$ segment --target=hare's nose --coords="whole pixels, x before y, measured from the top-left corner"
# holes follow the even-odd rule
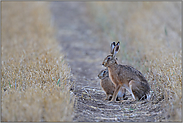
[[[101,64],[104,65],[104,63]]]

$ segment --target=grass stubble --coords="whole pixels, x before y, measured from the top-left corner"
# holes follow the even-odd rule
[[[151,93],[152,97],[151,100],[157,102],[164,101],[161,105],[164,109],[165,114],[165,119],[157,119],[157,121],[181,121],[182,97],[182,64],[181,60],[182,56],[181,37],[181,2],[119,2],[117,1],[113,2],[93,2],[89,3],[88,7],[92,10],[90,14],[92,16],[92,20],[100,27],[101,40],[106,40],[109,44],[113,41],[120,41],[120,51],[117,55],[119,62],[123,64],[127,64],[133,66],[144,74],[150,84],[151,88]]]
[[[1,69],[2,75],[1,83],[2,103],[2,110],[1,121],[72,121],[73,106],[74,100],[69,91],[70,86],[72,83],[70,81],[70,69],[60,52],[60,48],[54,38],[54,32],[47,3],[41,2],[2,2],[2,53],[1,57],[2,61]],[[121,2],[95,2],[89,3],[89,7],[93,21],[97,23],[102,31],[101,36],[101,40],[105,40],[109,43],[112,41],[120,41],[120,51],[117,56],[122,64],[128,64],[133,66],[144,74],[151,86],[152,101],[164,101],[162,104],[166,113],[164,114],[167,118],[166,121],[181,121],[182,95],[182,66],[181,59],[182,55],[181,42],[181,2],[139,2],[135,3]],[[161,121],[163,119],[157,119],[157,121]]]
[[[56,40],[55,41],[54,30],[52,24],[49,7],[48,3],[44,2],[2,2],[2,53],[1,58],[2,62],[1,69],[2,74],[1,85],[1,102],[2,106],[1,121],[5,122],[6,121],[72,121],[73,115],[73,111],[74,97],[69,91],[72,83],[70,80],[71,76],[70,72],[70,68],[66,62],[64,61],[63,56],[60,52],[61,48]]]

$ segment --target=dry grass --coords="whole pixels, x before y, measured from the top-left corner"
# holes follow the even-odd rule
[[[107,40],[109,44],[112,41],[121,41],[121,47],[119,55],[118,53],[119,60],[123,64],[128,64],[133,66],[142,72],[150,83],[152,92],[152,100],[158,100],[164,98],[164,104],[168,121],[181,121],[182,94],[182,70],[181,59],[182,55],[181,42],[181,2],[137,2],[139,3],[131,2],[94,2],[89,4],[89,8],[94,12],[89,14],[95,19],[93,19],[100,27],[103,32],[103,40]]]
[[[2,69],[1,67],[2,75],[1,87],[2,97],[2,116],[1,114],[2,121],[72,121],[73,115],[73,109],[74,97],[72,97],[69,91],[70,86],[72,83],[70,81],[71,74],[70,73],[70,69],[64,60],[60,52],[60,46],[54,38],[54,31],[51,24],[51,20],[48,3],[42,2],[2,2]]]

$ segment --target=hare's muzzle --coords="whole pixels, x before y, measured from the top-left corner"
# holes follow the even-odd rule
[[[106,67],[106,61],[103,61],[102,65]]]
[[[106,67],[106,63],[102,63],[102,65]]]
[[[98,78],[100,78],[100,74],[98,74]]]
[[[103,60],[102,65],[104,65],[104,61]]]

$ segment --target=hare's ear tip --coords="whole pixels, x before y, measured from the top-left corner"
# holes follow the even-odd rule
[[[112,42],[111,45],[111,54],[115,53],[114,52],[115,42]]]
[[[115,42],[112,42],[111,45],[115,45]]]

